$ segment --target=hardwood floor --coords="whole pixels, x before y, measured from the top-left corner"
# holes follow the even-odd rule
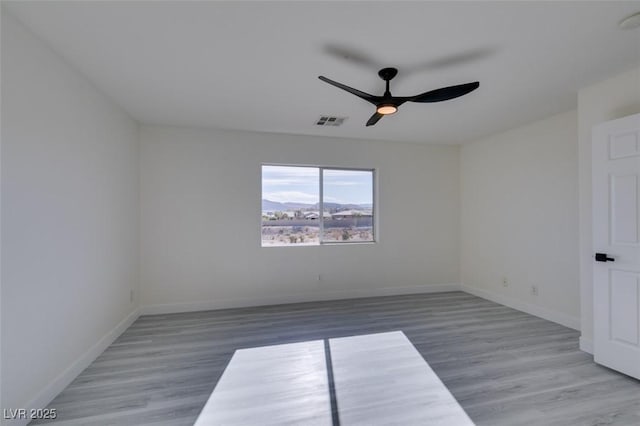
[[[236,349],[328,338],[401,330],[419,351],[474,422],[478,425],[640,425],[640,382],[593,363],[592,357],[578,349],[578,332],[462,292],[356,299],[141,317],[49,405],[59,411],[55,422],[33,422],[64,425],[192,425]]]
[[[311,426],[367,426],[379,424],[447,426],[474,426],[472,421],[406,336],[400,331],[387,332],[257,347],[237,350],[230,361],[198,418],[195,426],[225,425],[234,426],[258,425],[263,426],[300,425]]]

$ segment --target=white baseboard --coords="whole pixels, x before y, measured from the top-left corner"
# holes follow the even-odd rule
[[[594,340],[581,336],[579,340],[579,346],[581,350],[588,353],[593,355],[594,352],[593,341]]]
[[[427,285],[400,287],[390,287],[370,289],[337,291],[318,293],[303,293],[262,298],[240,298],[178,303],[145,305],[141,306],[141,315],[165,314],[212,310],[270,305],[343,299],[413,294],[455,291],[460,291],[460,284],[439,284],[435,285]]]
[[[565,326],[579,331],[581,325],[580,318],[554,311],[535,305],[534,305],[511,298],[493,293],[488,291],[464,285],[461,285],[461,290],[471,294],[506,306]]]
[[[41,390],[34,398],[21,408],[26,408],[28,413],[30,409],[43,409],[106,349],[110,345],[141,315],[139,309],[135,309],[117,325],[105,335],[52,381]],[[6,425],[19,426],[26,425],[30,420],[15,419],[7,422]]]

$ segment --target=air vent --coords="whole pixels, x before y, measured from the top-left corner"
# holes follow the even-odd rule
[[[333,116],[323,115],[316,121],[316,125],[321,126],[339,126],[343,124],[343,122],[348,118],[346,117],[339,117]]]

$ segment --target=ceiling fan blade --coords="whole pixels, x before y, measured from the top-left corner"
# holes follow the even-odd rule
[[[456,98],[467,94],[479,87],[479,82],[473,82],[464,84],[446,87],[423,93],[422,94],[404,99],[414,102],[423,103],[440,102]]]
[[[384,115],[377,112],[375,112],[370,118],[367,122],[366,124],[367,128],[369,126],[375,125],[383,116]]]
[[[382,64],[379,63],[370,56],[365,53],[364,51],[353,46],[348,46],[343,43],[339,44],[335,43],[328,43],[323,48],[324,52],[332,56],[341,60],[345,60],[354,64],[366,67],[367,69],[373,68],[376,70],[382,68]]]
[[[355,95],[371,103],[376,104],[380,97],[372,95],[350,87],[338,82],[334,81],[323,76],[319,76],[318,78],[323,81]]]

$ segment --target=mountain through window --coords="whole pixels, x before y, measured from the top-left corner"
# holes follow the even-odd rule
[[[262,246],[291,246],[369,242],[374,242],[374,170],[300,166],[262,165]]]

